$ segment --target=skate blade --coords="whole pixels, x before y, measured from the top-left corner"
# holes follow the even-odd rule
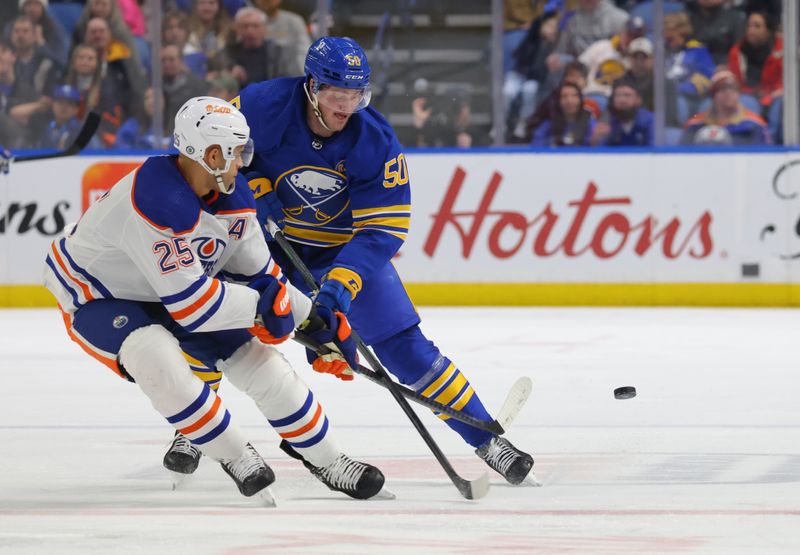
[[[376,494],[368,499],[375,500],[392,500],[396,499],[396,495],[392,492],[384,487]]]
[[[275,508],[277,505],[276,500],[269,488],[265,486],[265,488],[255,494],[252,498],[260,505],[269,508]]]
[[[528,475],[519,485],[525,486],[534,487],[541,487],[544,485],[538,479],[532,470]]]

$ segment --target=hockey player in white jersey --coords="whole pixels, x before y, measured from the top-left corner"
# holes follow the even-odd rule
[[[266,495],[275,475],[232,419],[221,398],[192,369],[219,369],[234,385],[251,397],[276,431],[302,456],[308,469],[329,487],[358,499],[378,495],[385,478],[374,466],[353,460],[342,453],[329,430],[329,424],[321,405],[279,352],[268,344],[283,342],[297,325],[307,325],[319,342],[337,346],[342,356],[330,364],[356,364],[356,354],[345,317],[312,307],[310,300],[288,283],[271,257],[258,224],[252,192],[237,171],[253,156],[248,127],[240,111],[221,99],[200,96],[186,102],[176,115],[174,140],[179,156],[155,156],[120,181],[52,244],[46,260],[45,284],[58,301],[70,337],[88,353],[122,377],[137,384],[155,408],[195,449],[220,462],[244,496]]]

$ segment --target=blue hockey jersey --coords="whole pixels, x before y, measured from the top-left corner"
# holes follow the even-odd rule
[[[250,85],[232,102],[246,116],[255,146],[255,155],[248,175],[255,198],[260,222],[265,221],[267,213],[262,196],[275,192],[282,203],[285,217],[284,234],[293,242],[322,249],[338,248],[329,276],[341,280],[354,295],[361,289],[362,279],[388,262],[405,240],[410,222],[409,176],[404,154],[392,128],[378,112],[370,108],[354,114],[344,129],[330,138],[318,137],[312,133],[306,121],[307,98],[303,89],[304,78],[281,78]]]

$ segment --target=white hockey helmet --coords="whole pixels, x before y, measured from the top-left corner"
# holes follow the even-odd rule
[[[236,158],[236,147],[245,146],[241,156],[245,165],[249,165],[253,155],[253,144],[250,138],[250,130],[244,117],[238,109],[222,99],[203,96],[191,98],[176,113],[174,131],[174,145],[180,153],[195,161],[215,177],[221,193],[229,193],[233,191],[233,185],[229,188],[225,186],[221,176],[230,169],[230,165]],[[212,145],[219,145],[226,163],[224,168],[215,170],[208,166],[204,159],[205,151]]]

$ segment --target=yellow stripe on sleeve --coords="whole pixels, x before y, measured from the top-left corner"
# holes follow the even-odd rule
[[[353,210],[352,213],[352,218],[358,218],[374,214],[401,212],[410,212],[411,208],[411,205],[394,205],[390,206],[374,207],[365,209]]]

